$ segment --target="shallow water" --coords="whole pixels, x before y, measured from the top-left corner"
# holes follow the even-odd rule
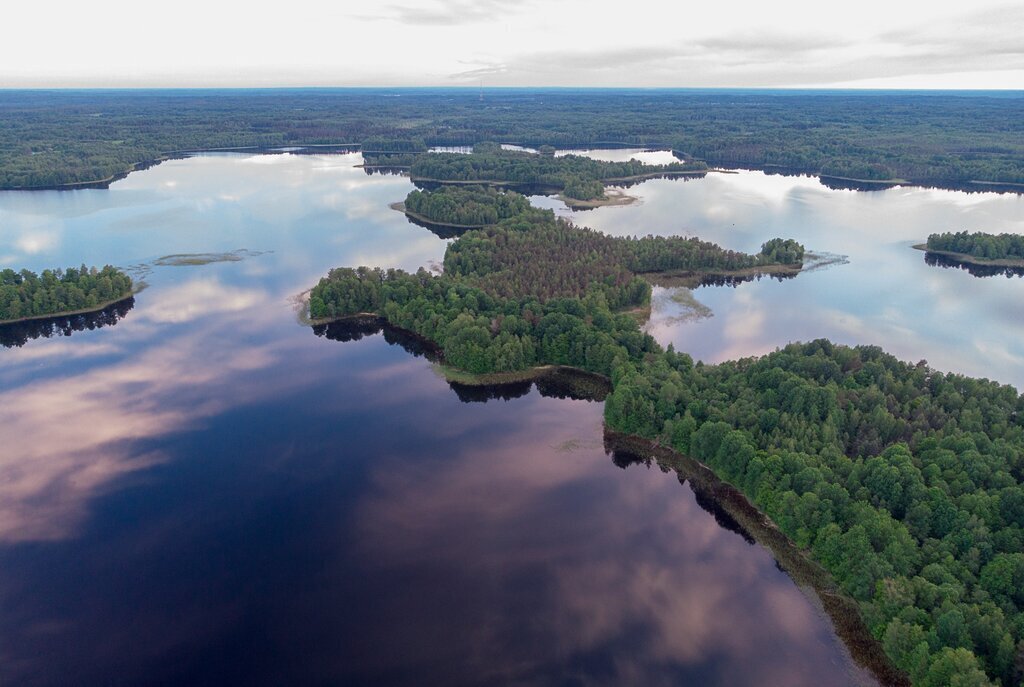
[[[404,177],[363,173],[358,155],[207,155],[165,163],[99,190],[0,194],[0,264],[34,269],[79,263],[129,266],[149,284],[130,307],[93,327],[83,321],[0,347],[0,681],[5,684],[205,683],[302,684],[594,684],[849,685],[861,679],[823,618],[763,549],[720,524],[673,475],[640,464],[619,468],[602,447],[601,403],[548,397],[526,386],[483,404],[476,394],[454,392],[428,362],[377,334],[342,343],[297,324],[293,298],[335,265],[416,267],[440,261],[447,243],[387,207],[413,187]],[[708,362],[764,352],[788,341],[826,336],[850,343],[878,343],[904,358],[1022,384],[1020,279],[974,277],[961,270],[930,266],[909,246],[935,230],[1023,231],[1021,198],[902,189],[868,194],[823,189],[815,180],[742,173],[688,181],[653,180],[628,189],[641,203],[574,214],[576,220],[615,234],[691,232],[735,249],[753,250],[772,235],[794,236],[814,250],[846,254],[851,262],[790,279],[694,290],[713,316],[679,322],[681,306],[659,290],[651,332]],[[157,266],[162,256],[252,250],[239,261]]]

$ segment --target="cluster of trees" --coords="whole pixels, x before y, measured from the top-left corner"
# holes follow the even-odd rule
[[[433,276],[421,268],[415,275],[398,270],[360,269],[334,269],[311,290],[310,315],[318,319],[372,312],[386,318],[391,325],[414,333],[436,343],[449,364],[476,374],[520,370],[543,363],[570,365],[608,376],[618,360],[638,360],[658,348],[652,337],[640,332],[633,317],[612,311],[598,289],[580,298],[553,299],[543,302],[535,298],[500,298],[450,275]]]
[[[0,96],[0,188],[34,187],[105,179],[174,151],[249,146],[266,147],[357,143],[406,154],[416,152],[401,141],[418,141],[430,145],[469,145],[490,139],[536,147],[663,146],[717,166],[779,168],[798,172],[870,179],[902,178],[923,183],[954,186],[973,180],[1024,183],[1024,121],[1019,94],[935,94],[704,92],[641,90],[544,92],[487,90],[484,101],[460,88],[400,91],[385,89],[330,89],[304,92],[176,91],[115,92],[5,91]]]
[[[931,234],[927,240],[926,246],[928,250],[958,253],[981,259],[992,260],[1005,259],[1024,260],[1024,236],[1015,234],[1003,234],[995,235],[978,232],[972,233],[962,231],[954,233],[952,232]]]
[[[44,270],[40,276],[28,270],[15,271],[11,269],[0,270],[0,321],[19,319],[64,313],[94,308],[131,295],[132,281],[128,275],[109,265],[99,269],[83,265],[79,268]]]
[[[640,332],[635,319],[622,311],[649,303],[651,287],[627,266],[665,264],[672,268],[702,268],[701,259],[716,270],[728,265],[731,256],[745,266],[759,263],[759,257],[735,253],[696,239],[618,239],[556,219],[550,210],[530,209],[498,224],[467,232],[448,246],[442,276],[433,276],[422,270],[413,275],[397,270],[334,269],[310,291],[310,315],[318,320],[370,313],[385,318],[389,323],[437,343],[449,363],[470,372],[483,373],[519,370],[541,364],[563,364],[610,376],[616,359],[637,361],[658,348],[650,337]]]
[[[905,364],[875,347],[850,348],[817,341],[785,348],[760,358],[706,366],[670,349],[637,363],[627,361],[613,371],[613,391],[605,402],[606,423],[615,430],[657,439],[710,465],[718,475],[738,487],[796,543],[809,551],[859,603],[868,625],[894,663],[918,685],[1020,685],[1024,662],[1024,397],[1010,386],[933,371],[925,363]]]
[[[491,187],[471,186],[446,186],[433,191],[412,190],[405,199],[405,209],[436,223],[469,226],[485,226],[527,212],[530,207],[529,200],[523,195],[513,192],[503,192]]]
[[[762,261],[770,264],[774,263],[783,264],[802,264],[804,256],[805,250],[803,245],[791,239],[787,239],[775,238],[768,241],[762,245],[759,256]]]
[[[697,238],[665,237],[619,238],[576,226],[563,219],[556,219],[551,211],[532,209],[497,225],[468,232],[448,247],[444,262],[445,273],[467,281],[497,296],[509,298],[530,295],[543,300],[558,297],[581,297],[593,288],[601,289],[611,309],[633,307],[647,303],[649,284],[635,275],[666,272],[675,273],[722,273],[777,264],[801,264],[804,247],[791,240],[775,239],[767,243],[760,254],[754,255],[724,249],[717,245]]]
[[[409,175],[414,179],[448,182],[484,181],[534,185],[558,189],[569,197],[586,200],[603,197],[605,181],[651,175],[707,169],[703,162],[672,163],[667,165],[648,165],[636,160],[625,162],[609,162],[573,155],[557,157],[521,151],[503,150],[498,144],[486,143],[475,146],[473,154],[438,153],[419,156],[412,164]]]

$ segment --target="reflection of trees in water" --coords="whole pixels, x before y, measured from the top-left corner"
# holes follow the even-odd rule
[[[457,238],[469,230],[468,228],[455,227],[441,224],[436,224],[418,219],[408,214],[405,215],[411,224],[424,228],[430,231],[440,238],[445,239]]]
[[[690,487],[694,494],[696,503],[706,512],[713,516],[718,525],[727,530],[738,534],[750,545],[756,544],[755,540],[745,528],[731,515],[727,511],[710,492],[691,480]],[[615,465],[621,469],[625,469],[633,465],[644,465],[649,467],[653,464],[650,457],[644,458],[630,452],[614,448],[607,435],[605,441],[605,450]],[[682,474],[677,474],[680,484],[686,485],[687,478]],[[668,472],[671,468],[660,465],[660,470]]]
[[[714,274],[701,276],[696,286],[728,286],[735,287],[747,282],[758,281],[764,278],[769,278],[781,281],[795,278],[798,272],[791,272],[789,273],[767,274],[762,273],[750,275],[734,275]]]
[[[417,357],[425,357],[430,360],[435,361],[440,359],[440,353],[432,343],[412,333],[389,326],[383,318],[372,316],[348,318],[324,324],[319,324],[312,327],[314,334],[330,340],[342,342],[358,341],[366,337],[382,333],[387,344],[400,346],[407,352]]]
[[[597,375],[567,368],[555,368],[542,371],[535,379],[493,384],[467,384],[449,380],[449,385],[463,403],[478,403],[493,400],[510,400],[526,396],[535,385],[539,394],[545,397],[565,399],[603,401],[610,390],[609,382]],[[359,341],[364,338],[382,333],[387,344],[400,346],[407,352],[417,357],[424,357],[433,362],[441,362],[443,358],[441,351],[431,342],[413,333],[390,326],[383,318],[368,315],[363,317],[354,317],[311,327],[316,336],[339,342]]]
[[[532,390],[533,382],[528,380],[503,384],[487,385],[471,385],[450,381],[449,386],[463,403],[479,403],[494,400],[501,400],[508,401],[525,396]]]
[[[81,314],[51,317],[15,323],[0,325],[0,345],[7,348],[24,346],[29,340],[40,338],[50,338],[56,336],[69,336],[76,332],[95,329],[116,324],[134,307],[135,301],[133,296],[98,311]]]
[[[987,265],[982,265],[960,261],[952,257],[935,253],[926,252],[925,257],[926,264],[949,269],[954,269],[958,268],[966,271],[973,276],[982,278],[995,276],[1018,277],[1024,277],[1024,268],[1018,267]]]

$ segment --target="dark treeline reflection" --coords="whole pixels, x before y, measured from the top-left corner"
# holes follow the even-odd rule
[[[449,386],[462,403],[483,403],[494,400],[508,401],[526,396],[535,387],[542,397],[563,399],[603,401],[611,389],[608,381],[600,376],[568,368],[551,367],[540,370],[534,379],[485,384],[468,384],[449,380]],[[314,325],[312,329],[315,335],[334,341],[351,342],[382,333],[386,342],[402,348],[407,352],[417,357],[424,357],[434,362],[443,362],[443,357],[433,344],[409,332],[390,326],[381,318],[367,316]]]
[[[769,278],[781,281],[795,278],[798,273],[783,273],[779,274],[732,275],[713,274],[702,276],[696,286],[727,286],[736,287],[744,283],[761,280],[763,278]]]
[[[539,372],[536,378],[529,380],[490,384],[468,384],[450,381],[449,385],[463,403],[479,403],[495,400],[507,401],[527,396],[534,386],[542,397],[563,399],[603,401],[609,391],[609,383],[602,378],[580,371],[564,368],[554,368]]]
[[[400,346],[407,352],[417,357],[424,357],[435,361],[440,359],[439,353],[431,343],[409,332],[387,325],[383,318],[369,317],[351,318],[323,324],[316,324],[312,328],[315,335],[334,341],[345,342],[358,341],[366,337],[383,333],[385,340],[391,345]]]
[[[752,546],[756,543],[755,539],[733,516],[729,514],[715,496],[702,485],[691,480],[690,487],[694,494],[696,503],[706,512],[711,515],[719,526],[738,535],[746,542]],[[643,465],[650,469],[654,463],[650,457],[642,457],[630,452],[615,448],[606,435],[605,440],[605,451],[611,458],[612,463],[623,470],[634,465]],[[679,483],[685,486],[688,480],[685,475],[677,474]],[[667,466],[657,465],[665,473],[672,469]]]
[[[938,266],[944,268],[958,268],[966,271],[973,276],[981,278],[999,276],[1004,276],[1008,278],[1017,277],[1024,277],[1024,268],[1007,266],[981,265],[961,261],[945,255],[927,252],[925,256],[925,263],[931,266]]]
[[[412,224],[428,230],[437,236],[442,239],[449,239],[456,238],[465,233],[468,229],[455,227],[447,225],[436,224],[418,219],[412,216],[407,214],[405,218]]]
[[[58,316],[15,323],[0,325],[0,345],[6,348],[20,347],[26,344],[29,340],[59,336],[70,336],[75,332],[96,329],[117,324],[134,307],[135,301],[133,296],[95,312],[66,316]]]

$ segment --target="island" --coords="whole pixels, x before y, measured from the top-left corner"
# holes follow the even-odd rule
[[[604,419],[609,446],[675,469],[722,499],[725,509],[770,549],[799,583],[813,588],[855,657],[885,684],[946,685],[1011,685],[1024,653],[1024,400],[1013,387],[933,370],[925,362],[905,363],[873,346],[846,347],[824,340],[793,344],[768,355],[709,366],[659,344],[639,327],[650,298],[650,280],[665,274],[785,270],[800,272],[805,249],[792,240],[772,239],[755,255],[731,251],[692,237],[615,238],[556,219],[551,212],[533,209],[482,229],[469,231],[448,245],[442,275],[364,268],[335,268],[310,292],[309,311],[321,323],[359,317],[403,331],[432,347],[445,366],[458,371],[460,383],[527,380],[534,370],[577,368],[608,380]]]
[[[926,243],[912,246],[916,249],[943,256],[964,263],[986,267],[1001,267],[1024,268],[1024,235],[1002,233],[997,235],[979,232],[970,233],[963,231],[930,234]]]
[[[78,268],[44,270],[41,275],[28,270],[15,271],[9,268],[0,271],[0,325],[50,317],[88,313],[102,310],[113,304],[131,297],[133,286],[132,278],[122,271],[109,265],[99,269],[83,265]]]
[[[412,190],[403,203],[395,203],[391,207],[404,213],[412,219],[439,227],[458,230],[480,228],[522,213],[530,208],[529,200],[523,195],[513,192],[503,192],[494,187],[474,186],[446,186],[433,191]]]

